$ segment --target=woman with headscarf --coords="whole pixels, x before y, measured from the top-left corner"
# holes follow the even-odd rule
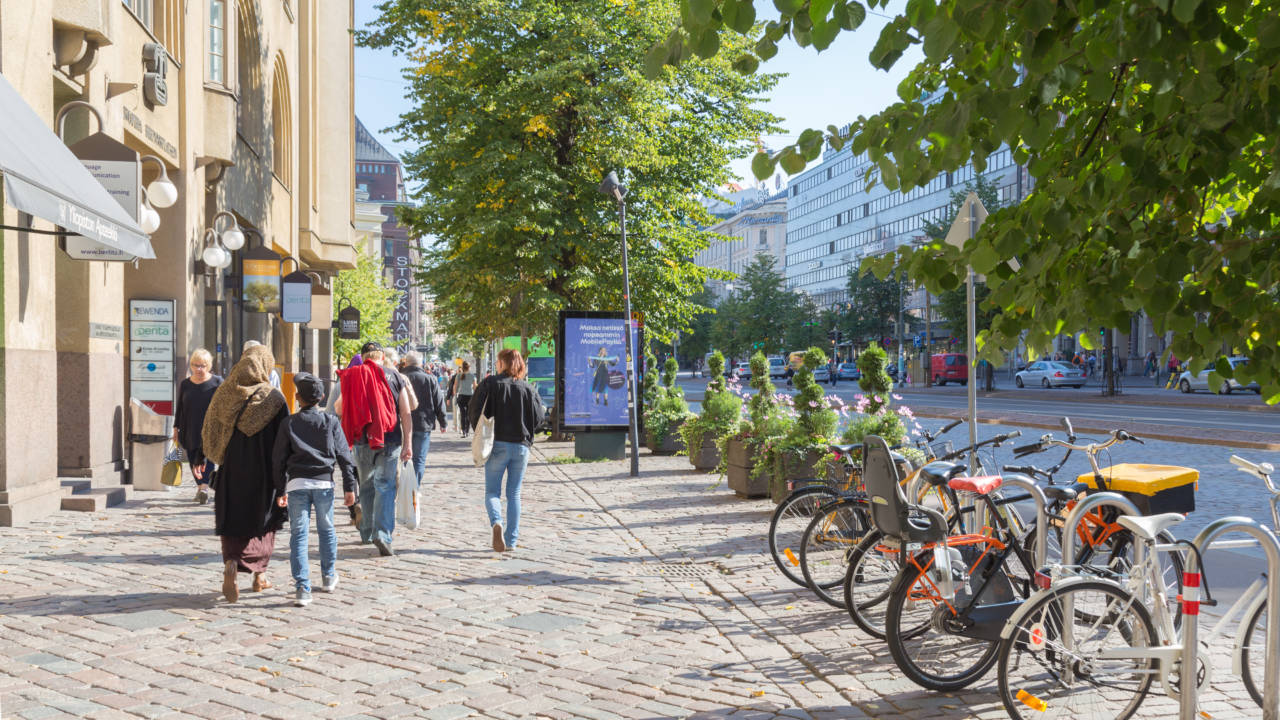
[[[274,361],[272,354],[265,346],[258,345],[247,349],[214,395],[205,419],[202,436],[205,455],[218,465],[215,481],[215,533],[220,536],[224,565],[223,594],[230,603],[238,600],[237,572],[253,573],[253,590],[260,591],[272,587],[265,573],[274,547],[275,532],[282,527],[286,514],[277,504],[277,492],[272,474],[272,452],[279,425],[289,415],[284,396],[269,383]]]

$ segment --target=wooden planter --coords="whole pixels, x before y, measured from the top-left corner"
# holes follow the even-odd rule
[[[646,441],[647,446],[653,454],[660,455],[671,455],[675,454],[684,448],[684,443],[679,430],[684,421],[682,420],[669,426],[666,436],[661,443],[656,444],[647,440]]]
[[[755,461],[750,455],[745,442],[737,439],[729,441],[727,448],[727,484],[737,495],[748,498],[756,498],[768,496],[770,488],[770,474],[766,469],[753,479],[751,475],[756,465]]]
[[[827,468],[826,458],[827,452],[820,450],[811,450],[805,457],[798,462],[785,462],[782,457],[776,457],[772,474],[771,493],[775,503],[781,503],[790,492],[787,485],[793,481],[825,477]]]
[[[690,450],[689,457],[691,464],[697,469],[703,471],[713,471],[720,463],[720,453],[714,436],[704,433],[700,447],[695,450]]]

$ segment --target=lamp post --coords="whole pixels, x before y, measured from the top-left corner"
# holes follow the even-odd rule
[[[632,342],[632,326],[633,320],[630,297],[628,255],[626,235],[625,197],[628,191],[625,185],[621,184],[615,171],[610,171],[600,184],[599,192],[616,200],[618,209],[621,235],[622,255],[622,266],[624,278],[625,335],[629,406],[629,436],[631,448],[630,476],[635,477],[639,476],[638,455],[638,429],[637,425],[638,399],[634,369],[635,349]]]

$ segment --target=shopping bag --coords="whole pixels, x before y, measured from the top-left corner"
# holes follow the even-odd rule
[[[396,503],[397,524],[408,529],[418,529],[420,522],[420,510],[418,502],[417,481],[413,467],[410,462],[402,462],[399,466]]]
[[[476,425],[472,430],[472,445],[473,461],[476,467],[484,466],[492,450],[494,442],[494,419],[486,416],[488,396],[478,418]]]
[[[185,458],[185,453],[181,447],[170,441],[170,449],[166,452],[161,473],[161,481],[163,485],[176,487],[181,485],[183,478],[182,463]]]

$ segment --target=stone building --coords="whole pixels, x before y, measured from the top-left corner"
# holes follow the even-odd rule
[[[72,477],[103,492],[130,480],[130,399],[144,401],[161,414],[170,410],[173,388],[185,375],[189,353],[200,346],[213,352],[215,372],[226,373],[248,339],[270,346],[288,391],[292,373],[305,369],[328,376],[332,344],[329,316],[293,323],[245,299],[245,270],[263,271],[262,257],[246,266],[245,256],[273,252],[286,272],[305,271],[319,295],[339,269],[353,267],[353,60],[351,0],[311,0],[5,0],[0,3],[0,92],[7,121],[0,125],[4,337],[0,353],[0,525],[18,524],[64,506],[64,483]],[[227,243],[229,263],[206,264],[208,248]],[[176,199],[154,190],[162,170],[176,189]],[[105,147],[119,165],[88,164]],[[96,243],[59,229],[69,225],[94,236]],[[136,234],[157,219],[160,225],[148,234]],[[63,133],[55,120],[65,109]],[[43,171],[50,182],[32,182]]]
[[[727,198],[716,200],[708,205],[708,210],[721,220],[706,230],[728,238],[712,240],[707,248],[699,252],[694,260],[698,266],[725,270],[740,275],[761,253],[773,259],[775,269],[782,274],[786,241],[786,196],[784,191],[769,195],[767,189],[762,187],[734,192]],[[707,286],[720,298],[727,296],[733,281],[711,280]]]

